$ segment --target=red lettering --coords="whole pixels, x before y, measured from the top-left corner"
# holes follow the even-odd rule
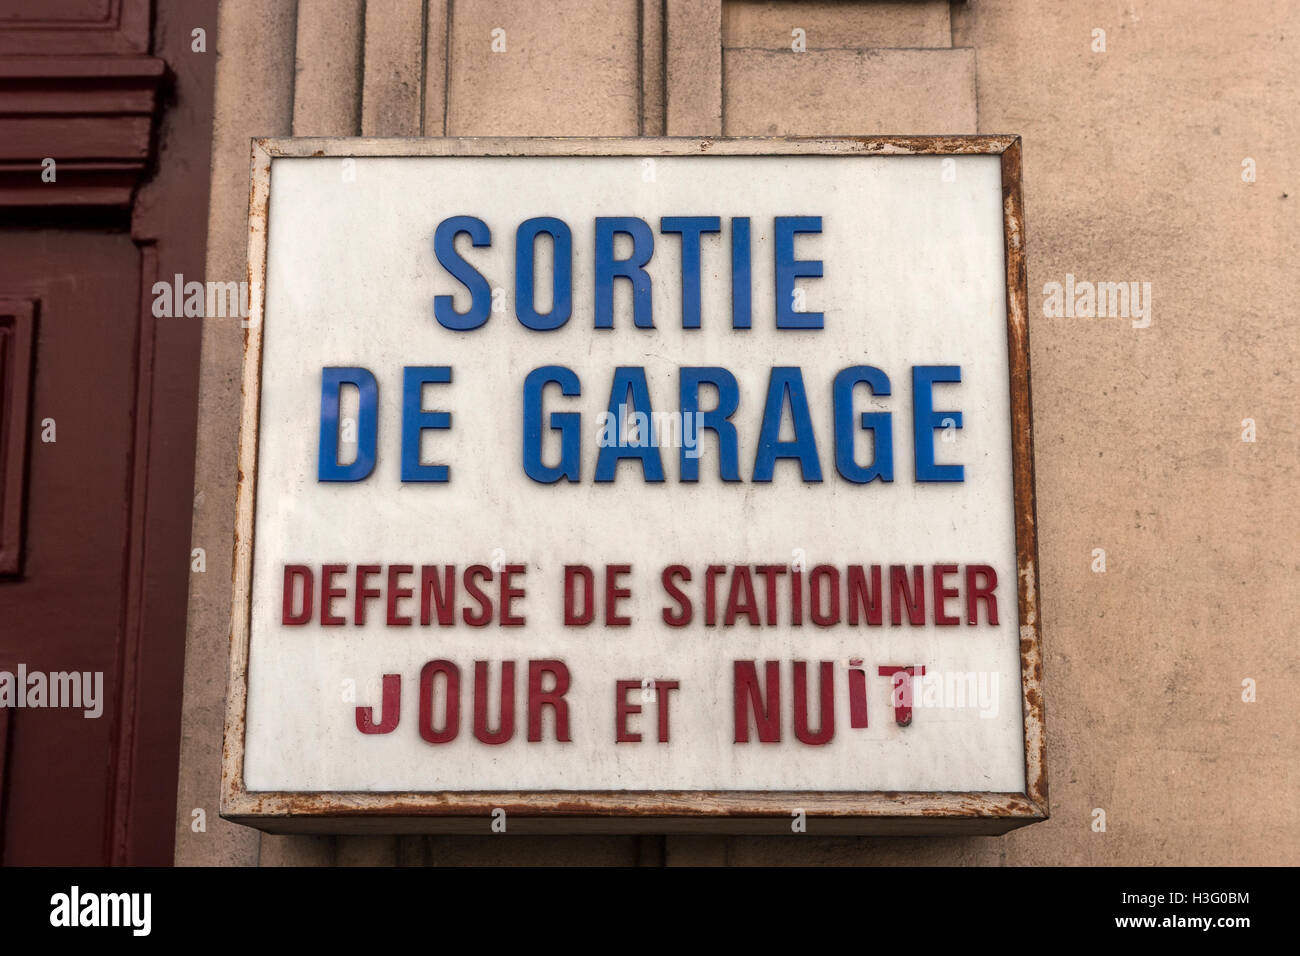
[[[421,737],[430,744],[440,744],[454,740],[459,731],[459,668],[452,662],[445,660],[433,660],[424,665],[420,674],[419,728]],[[445,700],[442,729],[438,729],[433,723],[435,678],[440,674],[445,676]]]
[[[912,585],[909,589],[905,566],[890,565],[891,589],[891,623],[899,626],[902,622],[902,609],[905,603],[908,609],[909,624],[914,625],[925,625],[924,580],[923,566],[918,565],[913,567]]]
[[[658,741],[664,743],[669,742],[669,696],[670,692],[679,688],[681,682],[673,680],[657,680],[652,683],[656,696],[658,723]]]
[[[791,575],[791,626],[802,626],[803,620],[802,592],[803,580],[803,575],[801,571],[793,571]]]
[[[678,578],[687,583],[692,578],[690,570],[685,565],[670,565],[663,570],[661,577],[662,585],[672,599],[676,601],[680,610],[674,614],[669,607],[662,608],[663,621],[671,627],[684,627],[691,623],[693,616],[693,608],[692,603],[685,593],[678,588],[675,582]]]
[[[759,741],[764,742],[781,742],[780,707],[780,665],[778,661],[766,661],[766,696],[759,683],[754,660],[734,661],[733,685],[734,701],[734,739],[736,743],[749,743],[749,715],[752,710]]]
[[[397,600],[413,597],[413,590],[409,588],[403,588],[399,586],[398,579],[400,575],[413,573],[414,568],[410,565],[393,565],[388,568],[387,583],[388,592],[386,608],[386,622],[388,626],[409,626],[413,623],[411,617],[397,614]]]
[[[848,580],[848,621],[850,625],[858,625],[860,609],[865,611],[868,625],[877,626],[882,625],[881,587],[881,569],[879,565],[871,565],[871,583],[868,587],[861,564],[849,567]]]
[[[706,626],[716,626],[717,622],[716,607],[716,577],[726,571],[726,566],[720,565],[710,565],[706,567],[705,590],[705,622]]]
[[[302,565],[285,565],[283,585],[282,618],[282,625],[294,626],[306,624],[311,620],[313,607],[314,578],[311,569]],[[293,612],[294,579],[300,579],[303,583],[301,612]]]
[[[820,663],[820,684],[819,688],[820,710],[819,729],[815,732],[810,731],[808,725],[807,664],[803,661],[795,661],[793,666],[794,716],[794,728],[797,739],[804,744],[819,746],[828,743],[834,736],[834,663],[826,660]]]
[[[955,574],[959,571],[957,565],[934,565],[932,570],[933,612],[936,626],[950,626],[960,624],[960,618],[955,616],[948,616],[946,609],[946,599],[958,596],[959,590],[955,587],[951,588],[945,587],[945,577],[950,574]]]
[[[616,680],[616,744],[625,742],[634,743],[641,741],[641,735],[627,728],[627,717],[641,713],[641,707],[628,701],[627,694],[629,690],[636,689],[642,685],[636,680]]]
[[[824,627],[832,626],[840,622],[840,577],[838,569],[829,565],[818,565],[811,572],[809,585],[810,595],[810,613],[814,624]],[[820,583],[823,579],[829,581],[829,608],[823,611]]]
[[[724,620],[727,626],[733,625],[737,617],[743,614],[751,625],[758,626],[760,623],[756,600],[749,569],[746,565],[734,567]],[[743,592],[743,603],[738,601],[738,592]]]
[[[587,565],[566,565],[564,569],[564,622],[566,626],[588,626],[594,618],[594,578],[592,570]],[[583,584],[583,605],[581,611],[577,610],[575,596],[576,584],[580,580]]]
[[[504,744],[512,738],[514,729],[515,695],[515,665],[513,661],[504,661],[501,665],[500,699],[498,729],[492,732],[488,726],[488,676],[489,664],[486,660],[475,661],[474,716],[474,732],[477,739],[486,744],[493,745]]]
[[[322,626],[339,626],[345,624],[345,619],[333,614],[333,599],[346,596],[346,589],[333,587],[333,578],[346,572],[348,566],[341,564],[332,564],[322,566],[322,582],[320,622]]]
[[[855,728],[867,728],[868,724],[866,675],[862,659],[851,659],[848,675],[850,710],[850,727]]]
[[[528,722],[530,743],[542,740],[542,708],[546,706],[553,707],[555,714],[555,740],[562,742],[570,742],[569,717],[568,704],[563,698],[570,685],[570,672],[563,662],[556,660],[529,660],[529,711]],[[547,674],[554,676],[554,686],[548,690],[542,690],[542,677]]]
[[[466,570],[464,583],[466,590],[473,599],[478,602],[480,609],[477,614],[467,606],[463,611],[463,620],[472,627],[484,627],[492,620],[492,605],[490,597],[480,588],[476,579],[481,578],[491,582],[493,573],[491,569],[485,565],[474,565]]]
[[[431,601],[436,606],[438,623],[442,626],[451,626],[454,622],[455,566],[443,567],[443,584],[439,586],[438,577],[439,566],[424,565],[421,569],[421,625],[428,626],[431,621]]]
[[[787,573],[787,567],[782,565],[757,565],[755,571],[764,579],[766,607],[767,612],[766,621],[767,626],[773,626],[777,624],[778,603],[776,578]]]
[[[987,620],[990,625],[998,625],[997,599],[994,593],[997,583],[997,575],[992,567],[985,565],[967,565],[966,572],[968,624],[974,625],[978,623],[978,602],[985,601]],[[987,580],[983,586],[976,582],[981,575]]]
[[[524,597],[526,592],[523,587],[515,588],[510,585],[512,576],[526,574],[526,566],[519,564],[505,566],[501,573],[500,584],[500,600],[501,616],[499,624],[503,627],[512,626],[523,626],[526,622],[524,617],[513,613],[512,605],[514,600]]]
[[[355,720],[358,730],[364,734],[388,734],[397,727],[400,718],[401,676],[394,674],[385,674],[382,683],[382,720],[378,723],[374,723],[372,707],[366,706],[357,706],[355,713]]]
[[[382,593],[378,588],[366,588],[366,581],[368,577],[379,574],[381,570],[381,565],[358,565],[355,572],[356,590],[354,601],[354,626],[362,626],[365,622],[367,600],[380,597]]]
[[[607,565],[606,569],[605,592],[605,626],[628,626],[631,622],[630,617],[618,615],[618,601],[630,597],[631,593],[630,588],[621,588],[616,585],[619,577],[630,573],[631,565]]]

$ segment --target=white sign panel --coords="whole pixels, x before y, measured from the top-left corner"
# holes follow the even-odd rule
[[[653,806],[652,792],[723,795],[712,816],[774,816],[798,794],[819,795],[848,816],[905,816],[919,811],[895,795],[924,795],[957,816],[1041,819],[1036,625],[1030,476],[1026,376],[1014,302],[1018,249],[1005,196],[1008,139],[945,151],[869,149],[858,143],[624,141],[383,144],[338,141],[321,156],[295,140],[262,145],[255,177],[252,260],[265,283],[251,322],[230,725],[243,744],[227,767],[227,813],[237,818],[303,812],[327,817],[341,806],[384,812],[385,795],[427,795],[412,816],[488,813],[488,803],[456,794],[537,794],[523,806],[541,820],[568,793],[589,800],[593,817],[693,815]],[[993,795],[947,808],[936,794]]]

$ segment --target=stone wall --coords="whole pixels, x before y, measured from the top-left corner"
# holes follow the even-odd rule
[[[233,280],[245,275],[249,138],[270,135],[769,135],[998,132],[1023,135],[1051,820],[998,838],[842,838],[798,837],[274,837],[218,819],[242,338],[237,322],[205,324],[193,544],[208,551],[207,573],[192,576],[175,859],[182,864],[1193,864],[1296,863],[1300,834],[1296,779],[1300,590],[1289,576],[1300,569],[1296,392],[1300,124],[1293,121],[1300,80],[1300,6],[1281,0],[1228,4],[1094,0],[914,0],[548,0],[221,0],[207,277]],[[1129,318],[1052,317],[1043,313],[1043,286],[1077,280],[1151,283],[1151,324],[1138,329]],[[192,832],[193,809],[206,809],[207,831]],[[1243,702],[1244,680],[1255,681],[1257,700]],[[1243,419],[1254,420],[1255,441],[1243,441]],[[504,30],[504,52],[492,52],[495,30]]]

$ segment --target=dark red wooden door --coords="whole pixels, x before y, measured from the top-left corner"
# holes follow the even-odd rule
[[[0,704],[6,705],[5,685],[36,706],[0,706],[0,858],[6,865],[170,864],[173,847],[200,321],[154,318],[151,287],[177,274],[202,282],[216,5],[196,0],[177,0],[152,9],[148,0],[36,3],[0,0],[0,464]],[[192,48],[195,28],[206,30],[204,52]]]
[[[133,381],[138,292],[122,279],[140,273],[140,252],[128,236],[49,230],[5,230],[0,236],[0,297],[35,305],[34,366],[28,424],[28,460],[22,574],[0,583],[0,667],[14,674],[20,663],[29,674],[89,673],[92,695],[96,673],[103,689],[97,718],[76,707],[11,707],[6,773],[4,856],[6,863],[94,863],[107,839],[105,812],[111,779],[109,760],[121,686],[119,658],[125,609],[123,548],[128,532],[134,399]],[[17,429],[24,423],[6,421],[5,429]]]

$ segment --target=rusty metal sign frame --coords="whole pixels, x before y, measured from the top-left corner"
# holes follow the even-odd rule
[[[248,232],[249,317],[245,330],[228,685],[220,806],[221,817],[274,833],[487,833],[494,809],[506,811],[511,833],[788,833],[793,809],[805,812],[809,832],[829,834],[997,834],[1048,818],[1037,538],[1030,389],[1027,290],[1020,137],[1013,135],[796,138],[452,138],[406,139],[334,138],[258,139],[253,141]],[[1026,789],[1022,792],[614,791],[418,792],[271,792],[246,790],[243,781],[261,366],[271,166],[278,157],[547,156],[972,155],[1001,156],[1023,726]]]

